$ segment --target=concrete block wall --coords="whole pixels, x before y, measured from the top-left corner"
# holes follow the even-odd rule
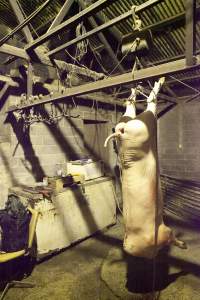
[[[12,126],[4,123],[6,118],[5,109],[1,111],[1,132],[6,133],[6,138],[0,140],[0,185],[1,193],[0,206],[2,206],[7,197],[8,187],[23,184],[30,185],[37,181],[41,181],[44,176],[51,176],[55,175],[57,170],[66,162],[70,160],[93,156],[95,158],[96,147],[90,147],[95,144],[94,137],[94,129],[88,130],[89,127],[84,125],[84,120],[90,120],[107,121],[104,131],[104,136],[110,134],[121,113],[116,114],[114,110],[105,108],[96,109],[91,106],[83,106],[79,105],[70,111],[71,115],[74,116],[80,114],[78,118],[70,118],[65,117],[55,124],[35,123],[30,126],[29,131],[25,132],[19,123],[13,123]],[[199,120],[200,110],[200,105],[197,99],[191,103],[178,105],[158,120],[158,144],[161,174],[165,174],[174,177],[178,178],[195,180],[199,181],[200,177],[200,124]],[[105,149],[106,154],[103,158],[112,172],[116,164],[116,159],[111,142],[108,149]],[[16,102],[16,97],[11,99],[10,103]],[[102,131],[100,143],[104,143]]]
[[[195,100],[188,103],[183,104],[183,102],[175,107],[170,111],[160,118],[158,122],[158,144],[160,163],[160,168],[161,174],[163,174],[178,178],[184,179],[195,180],[200,181],[200,104],[199,100]]]
[[[55,124],[48,124],[40,122],[32,124],[28,130],[24,130],[22,123],[11,120],[11,125],[9,125],[9,133],[7,137],[8,141],[4,142],[0,142],[0,183],[1,193],[0,206],[3,206],[7,197],[8,187],[22,184],[31,185],[38,181],[42,181],[44,176],[52,176],[56,175],[56,171],[66,162],[70,160],[78,159],[92,155],[95,159],[95,155],[89,145],[86,145],[83,138],[91,132],[85,132],[84,124],[84,120],[87,119],[103,121],[107,121],[107,133],[110,134],[115,122],[115,114],[113,110],[99,109],[98,111],[93,108],[85,106],[78,106],[70,111],[71,115],[75,116],[79,114],[79,118],[70,118],[64,117]],[[110,162],[110,167],[113,168],[116,161],[113,156],[112,142],[107,150],[110,157],[106,160]],[[46,111],[50,110],[49,106]]]

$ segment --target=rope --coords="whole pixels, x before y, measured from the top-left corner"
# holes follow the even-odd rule
[[[82,41],[77,43],[77,57],[80,61],[81,60],[83,56],[87,53],[88,41],[88,39]],[[76,37],[80,36],[85,34],[86,32],[85,26],[83,25],[83,21],[79,23],[76,28]]]

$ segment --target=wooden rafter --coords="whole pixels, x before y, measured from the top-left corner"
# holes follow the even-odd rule
[[[133,11],[129,9],[129,11],[107,22],[80,36],[66,43],[50,51],[48,54],[50,56],[54,55],[59,52],[66,48],[83,40],[108,28],[113,26],[118,23],[132,16]],[[149,6],[154,5],[159,2],[164,1],[162,0],[149,0],[144,3],[136,7],[135,12],[136,13],[140,12],[148,8]],[[74,22],[73,18],[69,19],[67,24],[64,26],[71,25],[73,21]],[[37,42],[36,41],[31,44],[33,45],[28,46],[27,50],[33,46],[37,46]],[[38,38],[38,42],[42,42],[42,37]],[[92,4],[90,7],[86,8],[83,12],[92,6]],[[47,38],[47,35],[46,37],[42,36],[45,38]]]
[[[17,1],[18,0],[9,0],[9,2],[14,12],[19,23],[23,23],[25,18],[24,17]],[[22,30],[26,39],[26,40],[28,43],[33,41],[33,38],[28,26],[26,24],[26,26],[22,28]]]
[[[126,71],[125,70],[121,64],[119,62],[116,55],[115,54],[111,46],[110,45],[102,32],[100,32],[96,35],[98,35],[99,39],[102,43],[107,51],[109,55],[115,64],[115,65],[119,66],[117,68],[122,72]],[[98,26],[98,25],[94,17],[92,16],[88,18],[88,19],[90,23],[93,28],[97,28]],[[85,9],[86,7],[83,0],[78,0],[79,3],[82,9]]]
[[[29,57],[24,49],[13,46],[7,44],[3,44],[5,45],[0,46],[0,53],[2,53],[15,56],[16,57],[21,58],[27,60],[29,59]]]
[[[60,24],[69,11],[71,7],[74,2],[74,0],[66,0],[59,12],[53,21],[49,28],[47,32],[49,32],[54,28]]]

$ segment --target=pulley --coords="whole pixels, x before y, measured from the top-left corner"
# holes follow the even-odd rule
[[[153,44],[152,39],[152,34],[150,30],[145,30],[139,31],[141,30],[137,30],[132,33],[125,36],[122,40],[122,45],[121,52],[122,50],[122,55],[127,55],[128,58],[133,58],[133,56],[141,56],[139,57],[146,55],[152,47]]]

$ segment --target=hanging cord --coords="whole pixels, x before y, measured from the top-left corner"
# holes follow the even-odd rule
[[[200,93],[200,90],[197,89],[192,87],[192,86],[187,84],[181,80],[171,75],[167,75],[170,77],[174,80],[189,88],[194,91],[198,93]],[[151,62],[149,62],[149,64],[155,67],[157,65],[155,65]],[[150,85],[151,87],[151,85],[150,81],[148,81]]]
[[[88,70],[88,75],[90,71],[91,71],[88,67],[81,63],[75,58],[77,57],[72,56],[65,48],[65,53],[75,62],[80,66],[87,70]]]
[[[136,43],[136,50],[140,42],[140,39],[138,38],[136,38],[131,45],[129,49],[124,55],[121,59],[116,65],[111,72],[110,71],[107,77],[108,78],[118,67],[127,56],[131,51],[132,49],[135,45]]]
[[[189,85],[182,81],[178,79],[173,76],[169,75],[169,77],[170,77],[183,85],[189,88],[198,93],[200,93],[200,90],[197,89],[192,87],[193,86]]]
[[[90,76],[91,70],[86,66],[78,61],[76,57],[72,56],[65,48],[65,52],[74,62],[75,64],[75,61],[78,65],[82,67],[86,70],[88,70],[88,76]],[[95,51],[93,53],[98,63],[101,67],[103,72],[107,74],[108,74],[107,70],[105,69],[98,59],[96,54]],[[92,49],[91,42],[90,44],[89,39],[88,41],[91,49]],[[94,77],[94,81],[96,81],[99,79],[95,78]]]
[[[97,55],[95,50],[93,50],[93,45],[92,47],[90,40],[89,42],[90,47],[93,51],[93,54],[96,60],[104,73],[108,74],[108,72],[104,67],[100,61]]]

